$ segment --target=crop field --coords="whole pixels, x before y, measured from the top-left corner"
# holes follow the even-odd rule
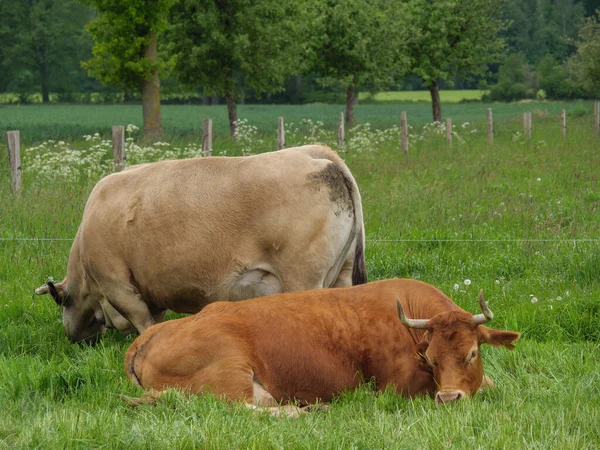
[[[111,126],[133,124],[141,128],[142,122],[141,106],[136,104],[113,105],[35,105],[0,105],[0,130],[20,130],[22,140],[26,143],[37,143],[46,140],[76,140],[99,131],[103,137],[110,137]],[[537,112],[540,117],[558,114],[563,107],[567,110],[568,120],[581,116],[593,109],[592,102],[578,101],[563,103],[541,102],[530,102],[507,104],[457,103],[442,101],[444,116],[452,118],[455,124],[486,120],[487,108],[492,106],[495,120],[500,124],[510,120],[517,123],[524,112]],[[328,104],[308,104],[304,105],[238,105],[238,115],[274,143],[278,116],[283,116],[286,123],[300,124],[302,120],[320,121],[327,130],[337,126],[339,115],[344,109],[344,105]],[[202,120],[209,117],[213,119],[213,129],[216,139],[228,136],[227,108],[223,105],[214,106],[194,105],[162,105],[161,110],[164,127],[167,134],[165,139],[171,141],[200,140],[202,131]],[[432,121],[431,106],[421,102],[407,102],[384,101],[377,103],[367,103],[358,105],[355,112],[357,122],[361,124],[369,123],[373,128],[384,129],[399,125],[400,111],[407,111],[409,124],[419,128]],[[496,132],[502,135],[506,127],[496,127]]]
[[[142,392],[125,377],[122,358],[134,338],[111,330],[95,348],[69,344],[63,333],[60,310],[51,299],[31,294],[50,276],[61,280],[66,271],[68,253],[88,196],[96,181],[111,170],[110,125],[140,125],[140,106],[0,106],[0,129],[22,130],[23,191],[17,200],[11,194],[4,136],[0,148],[0,448],[263,448],[598,448],[600,442],[600,144],[592,129],[591,103],[537,104],[494,105],[497,132],[493,146],[488,143],[485,130],[485,104],[444,105],[444,112],[454,120],[454,141],[451,147],[445,142],[443,127],[426,125],[430,106],[423,104],[358,105],[358,126],[350,130],[344,150],[337,148],[334,129],[341,105],[271,106],[240,106],[241,128],[236,142],[226,139],[226,112],[223,107],[163,106],[166,137],[159,143],[143,143],[135,126],[128,127],[127,155],[129,164],[167,158],[198,156],[201,118],[214,117],[217,131],[213,155],[232,156],[274,150],[277,115],[286,117],[288,146],[316,142],[329,144],[341,153],[358,181],[363,200],[369,280],[397,277],[417,278],[437,286],[465,309],[478,313],[477,295],[481,287],[495,316],[490,326],[523,333],[514,351],[483,347],[484,369],[497,386],[458,403],[436,408],[431,398],[405,399],[389,392],[376,393],[367,384],[357,391],[342,393],[329,409],[296,419],[271,417],[209,396],[188,398],[173,390],[154,407],[128,408],[118,394],[137,396]],[[409,112],[411,146],[408,156],[399,151],[397,120],[402,109]],[[523,139],[521,112],[534,111],[532,141]],[[566,106],[569,116],[567,139],[560,135],[558,111]]]

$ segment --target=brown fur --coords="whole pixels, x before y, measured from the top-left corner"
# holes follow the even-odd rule
[[[349,288],[329,289],[277,295],[235,303],[213,303],[194,316],[155,325],[138,337],[125,356],[125,370],[131,380],[157,392],[172,387],[195,394],[209,390],[228,399],[252,403],[255,381],[277,402],[297,401],[303,404],[329,400],[343,390],[356,388],[363,380],[373,379],[380,390],[390,384],[402,395],[434,394],[451,388],[474,394],[484,382],[480,353],[469,365],[464,360],[474,344],[495,343],[495,333],[502,334],[501,345],[511,344],[519,337],[518,333],[498,331],[470,324],[471,314],[461,309],[435,287],[415,280],[396,279],[375,282]],[[406,315],[415,318],[433,318],[429,330],[407,329],[399,320],[396,310],[396,298],[400,299]],[[437,366],[428,366],[424,355]],[[480,341],[479,333],[487,337]]]

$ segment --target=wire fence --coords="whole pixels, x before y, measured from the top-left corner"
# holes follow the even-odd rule
[[[466,243],[470,242],[485,243],[570,243],[574,244],[581,243],[600,243],[600,239],[592,238],[555,239],[528,239],[524,238],[502,239],[441,239],[433,238],[411,239],[396,239],[374,238],[367,238],[366,243],[390,243],[394,244],[407,243]],[[0,238],[0,242],[46,242],[59,241],[72,242],[75,238],[59,238],[46,237],[42,238]]]

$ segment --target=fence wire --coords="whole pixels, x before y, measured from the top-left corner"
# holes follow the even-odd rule
[[[581,243],[600,243],[600,239],[587,238],[577,239],[516,239],[438,239],[434,238],[412,239],[396,239],[374,238],[367,238],[366,243],[390,243],[394,244],[399,243],[465,243],[469,242],[488,243],[570,243],[574,244]],[[39,242],[65,241],[72,242],[75,238],[59,238],[46,237],[42,238],[0,238],[0,242]]]

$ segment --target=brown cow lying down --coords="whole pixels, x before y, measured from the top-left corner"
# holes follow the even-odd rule
[[[69,257],[67,277],[62,283],[49,283],[37,289],[36,294],[49,293],[62,308],[65,333],[74,342],[93,341],[108,328],[116,328],[125,333],[143,330],[162,320],[167,309],[182,313],[196,313],[211,301],[238,300],[280,293],[331,287],[342,287],[366,282],[363,217],[359,190],[351,173],[340,157],[328,147],[311,145],[246,157],[221,157],[166,161],[138,166],[107,176],[98,183],[90,195]]]
[[[422,394],[435,395],[436,403],[445,403],[476,393],[481,386],[492,382],[483,374],[480,346],[484,343],[513,349],[520,333],[490,329],[482,325],[494,317],[480,293],[479,301],[483,314],[474,315],[462,309],[435,287],[419,281],[395,278],[352,287],[283,294],[235,303],[221,302],[212,304],[196,315],[152,326],[136,339],[125,356],[125,371],[132,381],[150,392],[140,399],[130,399],[133,405],[151,402],[169,387],[195,394],[211,391],[216,395],[257,407],[272,407],[291,402],[302,405],[328,401],[343,390],[356,388],[362,380],[374,379],[379,390],[391,383],[399,394],[410,397]],[[297,408],[288,406],[288,412],[297,413]]]

